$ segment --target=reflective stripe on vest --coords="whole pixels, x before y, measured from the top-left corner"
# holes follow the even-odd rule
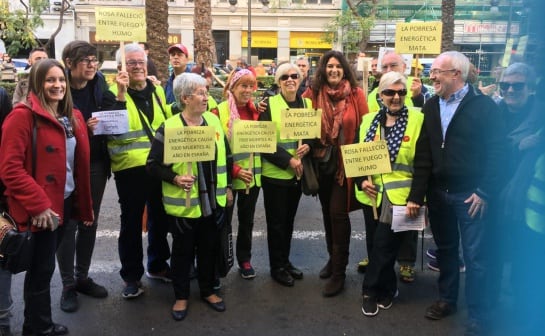
[[[379,187],[381,191],[385,190],[390,201],[395,205],[405,205],[410,191],[414,169],[413,164],[417,139],[419,136],[423,121],[423,113],[413,110],[409,108],[408,121],[401,146],[395,162],[391,165],[392,169],[392,173],[373,175],[372,178],[373,184]],[[360,128],[360,140],[363,141],[372,122],[377,113],[371,113],[364,116]],[[371,205],[374,204],[364,191],[360,190],[361,186],[358,186],[355,191],[357,200],[363,204]],[[378,192],[376,202],[377,206],[381,205],[383,192]],[[375,136],[375,140],[379,140],[381,129],[379,127]]]
[[[261,184],[262,166],[261,157],[260,153],[254,153],[254,159],[252,167],[252,173],[254,177],[253,181],[250,183],[249,187],[257,186],[261,188]],[[227,134],[228,128],[228,123],[230,115],[229,106],[227,100],[218,105],[218,109],[220,121],[225,134]],[[238,154],[232,154],[233,162],[243,169],[247,169],[249,166],[249,161],[250,153],[240,153]],[[246,183],[241,180],[237,178],[233,178],[233,189],[237,190],[246,189],[247,187]]]
[[[541,155],[536,162],[535,169],[535,173],[527,193],[527,199],[525,213],[525,220],[529,228],[534,231],[545,235],[545,155]]]
[[[129,94],[125,94],[126,106],[128,115],[129,131],[123,134],[108,136],[108,142],[107,144],[109,155],[111,159],[111,168],[113,172],[145,165],[151,146],[150,140],[142,125],[138,110],[133,100]],[[165,118],[171,116],[171,109],[165,105],[165,98],[163,89],[159,86],[155,86],[155,91],[152,96],[153,108],[153,122],[149,126],[153,134],[158,127],[164,122]],[[117,88],[115,85],[109,89],[116,94]]]
[[[199,183],[194,183],[190,192],[190,202],[189,207],[186,207],[186,199],[187,193],[181,188],[169,182],[162,181],[163,201],[164,207],[166,213],[175,217],[196,218],[202,216],[199,197]],[[213,114],[209,112],[205,112],[203,116],[206,121],[207,125],[215,127],[216,133],[215,141],[216,145],[216,171],[217,175],[216,188],[216,201],[219,206],[225,207],[226,203],[227,172],[226,161],[226,151],[223,132],[218,118]],[[165,121],[165,128],[180,128],[184,126],[179,115],[177,115]],[[179,175],[183,175],[187,173],[187,163],[176,163],[172,165],[172,170]],[[198,171],[197,163],[192,163],[192,170],[194,174]]]
[[[289,107],[280,93],[269,98],[269,105],[271,113],[271,120],[275,123],[277,136],[277,146],[278,146],[284,149],[293,156],[295,156],[298,145],[298,140],[286,140],[280,139],[280,117],[282,109],[289,109]],[[263,161],[263,176],[276,179],[285,180],[289,180],[295,178],[295,172],[289,165],[286,169],[282,169],[271,163],[264,158]],[[310,100],[305,98],[304,103],[306,107],[311,107],[312,105]]]

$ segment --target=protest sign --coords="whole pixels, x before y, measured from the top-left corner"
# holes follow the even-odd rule
[[[129,128],[128,115],[127,110],[113,110],[111,111],[101,111],[92,113],[92,117],[97,118],[98,122],[94,131],[93,132],[94,135],[108,135],[123,134],[128,132]]]
[[[216,132],[213,126],[190,126],[178,128],[165,128],[164,141],[164,162],[168,163],[191,162],[210,161],[214,160],[215,152],[215,144]]]
[[[418,22],[402,23],[396,23],[395,44],[395,49],[396,53],[427,54],[439,54],[441,51],[441,46],[442,22]]]
[[[322,109],[313,109],[297,108],[295,109],[285,109],[281,110],[280,123],[280,138],[293,140],[304,139],[320,138],[321,134],[321,119]]]
[[[102,7],[99,6],[95,7],[96,29],[96,37],[97,41],[119,41],[142,42],[146,42],[146,17],[144,8],[133,8],[125,7],[121,8],[111,7]]]
[[[344,164],[346,177],[354,177],[371,175],[391,172],[391,166],[389,157],[387,144],[385,140],[379,140],[381,141],[367,142],[341,146],[342,159]]]
[[[271,121],[259,121],[237,120],[233,122],[232,138],[232,142],[231,142],[233,154],[244,153],[253,153],[257,152],[262,153],[272,153],[276,152],[277,141],[275,124]]]

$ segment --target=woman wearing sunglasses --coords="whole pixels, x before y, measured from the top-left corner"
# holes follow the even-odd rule
[[[396,273],[394,268],[400,244],[410,231],[394,233],[391,228],[391,205],[407,205],[406,215],[415,218],[418,214],[418,207],[414,207],[406,201],[411,188],[414,155],[417,142],[423,122],[423,114],[418,111],[408,109],[404,103],[407,92],[405,76],[397,72],[389,72],[382,75],[378,89],[383,105],[377,113],[372,113],[363,117],[359,135],[360,142],[369,142],[381,140],[386,140],[393,172],[374,175],[369,179],[365,177],[356,178],[356,198],[362,203],[367,236],[372,240],[372,250],[368,246],[369,261],[362,287],[363,299],[362,311],[365,316],[376,316],[380,309],[390,309],[393,300],[398,294]],[[376,202],[380,219],[374,219],[372,204]]]
[[[313,107],[322,109],[321,137],[313,148],[313,158],[320,161],[321,168],[319,179],[319,197],[322,209],[327,248],[329,258],[319,275],[321,279],[329,279],[324,288],[322,294],[326,297],[332,297],[343,291],[346,274],[346,267],[348,263],[351,228],[349,211],[360,209],[354,197],[354,188],[352,179],[346,179],[339,146],[354,143],[357,132],[362,116],[369,112],[364,91],[357,85],[357,81],[349,63],[341,52],[332,50],[325,53],[320,60],[314,78],[312,86],[302,96],[312,98]]]
[[[299,146],[297,140],[286,140],[280,138],[280,116],[282,110],[300,108],[313,108],[310,99],[304,99],[297,92],[302,79],[301,72],[295,64],[285,63],[276,68],[275,83],[280,87],[280,93],[269,98],[265,112],[261,114],[259,120],[275,122],[277,130],[277,148],[274,154],[262,154],[263,164],[262,185],[263,189],[267,228],[267,235],[271,276],[276,281],[285,286],[294,286],[294,279],[303,279],[303,273],[290,262],[289,257],[295,217],[301,195],[301,188],[299,180],[303,172],[303,165],[301,159],[310,152],[310,146],[306,143]]]

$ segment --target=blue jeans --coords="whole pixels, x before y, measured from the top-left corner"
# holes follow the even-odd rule
[[[12,306],[13,302],[12,303],[11,290],[11,284],[12,274],[6,270],[0,269],[0,326],[10,326],[10,318]]]
[[[466,279],[465,292],[468,311],[469,320],[482,320],[484,296],[482,292],[482,287],[485,282],[485,270],[481,248],[486,222],[478,217],[472,219],[468,214],[469,204],[463,203],[473,192],[450,193],[432,187],[428,197],[430,223],[435,242],[437,246],[437,259],[440,270],[438,282],[440,300],[453,305],[457,304],[459,285],[459,245],[461,241],[463,255],[466,267]]]

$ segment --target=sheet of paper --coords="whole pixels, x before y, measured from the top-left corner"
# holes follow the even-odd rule
[[[426,220],[426,207],[424,206],[421,207],[418,217],[414,218],[407,217],[405,213],[406,211],[406,206],[393,206],[392,229],[395,232],[407,231],[412,230],[422,230],[425,228]]]
[[[128,132],[129,128],[128,115],[127,110],[113,110],[111,111],[107,111],[93,112],[92,116],[97,118],[99,121],[93,133],[95,135],[103,134],[108,135],[123,134]]]

